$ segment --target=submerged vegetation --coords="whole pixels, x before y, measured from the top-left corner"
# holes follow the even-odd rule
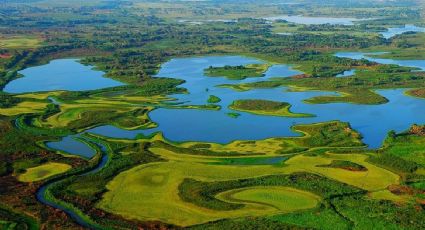
[[[315,123],[314,115],[292,112],[291,105],[300,96],[313,95],[298,100],[313,106],[320,104],[347,103],[376,106],[391,102],[376,91],[384,89],[406,89],[406,97],[413,100],[425,99],[425,76],[423,62],[425,55],[425,33],[410,32],[384,37],[382,33],[406,24],[424,27],[423,4],[416,1],[381,1],[363,0],[354,2],[301,0],[294,4],[281,4],[286,1],[182,1],[70,1],[19,1],[5,0],[0,6],[0,162],[0,229],[245,229],[423,229],[425,225],[425,125],[412,123],[410,128],[389,132],[380,148],[367,148],[366,139],[341,116],[340,120]],[[123,82],[121,86],[84,91],[49,91],[22,93],[7,93],[2,91],[11,81],[26,79],[21,70],[46,70],[51,59],[78,57],[81,63],[104,72],[104,76]],[[233,136],[232,124],[246,124],[250,132],[260,132],[261,124],[254,124],[256,117],[263,117],[266,121],[291,119],[292,138],[286,136],[214,142],[227,131]],[[194,56],[228,56],[230,64],[195,67],[196,62],[210,59],[197,59],[175,68],[193,67],[179,76],[173,71],[160,71],[161,67],[176,64],[170,59]],[[199,125],[199,117],[187,115],[195,110],[209,125],[189,134],[188,128]],[[174,141],[159,129],[170,124],[181,141]],[[365,55],[360,58],[345,58],[337,55],[354,49]],[[227,84],[204,87],[200,81],[221,79]],[[234,62],[235,55],[252,56],[252,64]],[[277,15],[300,15],[301,21],[269,18]],[[195,141],[193,134],[210,135],[215,141]],[[298,72],[293,72],[271,67],[276,64],[286,64]],[[193,71],[213,78],[201,78],[189,83]],[[156,113],[171,115],[162,123],[153,118]],[[288,90],[288,100],[278,98],[279,90]],[[414,105],[403,104],[403,109],[412,109],[424,111]],[[272,93],[266,98],[255,94],[262,90]],[[186,101],[184,96],[192,93],[196,101]],[[57,149],[50,143],[62,143],[66,149]],[[336,77],[354,69],[353,76]],[[90,157],[83,157],[87,148],[93,152]],[[313,91],[325,91],[329,94],[308,94]],[[212,130],[224,130],[217,138]],[[233,98],[234,89],[242,96]],[[374,119],[380,119],[382,114],[373,114]],[[354,111],[366,116],[368,111]],[[332,23],[348,17],[343,23]],[[191,93],[192,83],[198,87]]]

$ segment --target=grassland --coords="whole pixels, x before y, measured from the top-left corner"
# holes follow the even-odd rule
[[[315,208],[325,194],[310,188],[306,192],[304,187],[295,186],[281,180],[280,184],[275,184],[283,187],[271,187],[264,188],[259,184],[254,183],[250,186],[237,187],[212,194],[212,203],[206,200],[191,201],[195,191],[191,190],[191,182],[187,185],[188,180],[200,181],[200,183],[214,183],[220,181],[242,180],[247,178],[264,177],[272,175],[284,175],[289,176],[300,173],[311,173],[323,176],[337,182],[347,184],[359,189],[368,191],[385,190],[389,185],[400,184],[399,176],[389,171],[367,162],[368,156],[363,154],[337,154],[329,153],[317,155],[299,154],[285,161],[285,158],[265,164],[252,162],[264,162],[264,159],[279,156],[285,142],[311,143],[307,146],[314,146],[314,142],[308,142],[315,135],[311,130],[317,127],[323,129],[325,124],[297,127],[305,131],[310,130],[311,134],[304,137],[258,141],[249,145],[255,146],[256,153],[252,152],[245,155],[228,155],[224,159],[222,155],[198,155],[195,149],[190,153],[185,153],[183,148],[165,148],[158,145],[148,150],[167,161],[141,165],[121,173],[106,185],[108,190],[98,205],[99,208],[131,218],[147,221],[158,220],[177,225],[184,226],[194,225],[226,218],[238,218],[252,216],[276,215],[292,211]],[[346,161],[363,167],[368,170],[356,171],[339,167],[322,167],[335,161]],[[249,147],[241,145],[242,141],[238,144],[234,143],[226,147],[221,145],[221,151],[246,152]],[[216,151],[220,148],[211,143],[197,144],[198,147]],[[273,147],[266,143],[276,141],[275,151],[259,150],[261,145]],[[191,150],[196,148],[194,143],[183,143],[181,147],[192,145]],[[291,199],[278,200],[276,196],[291,197]],[[141,205],[150,209],[140,209]],[[325,141],[323,145],[315,144],[326,148]],[[337,132],[345,132],[343,128]]]
[[[71,166],[66,164],[50,162],[36,167],[30,168],[27,169],[25,173],[19,175],[18,179],[23,182],[34,182],[46,179],[52,176],[63,173],[71,169]]]
[[[148,97],[140,96],[131,96],[125,97],[121,95],[115,97],[111,97],[107,100],[101,97],[93,96],[82,99],[76,99],[68,98],[59,94],[53,94],[50,96],[55,96],[61,102],[57,110],[46,116],[35,119],[33,122],[39,126],[57,128],[69,128],[74,130],[78,130],[103,124],[110,124],[111,120],[114,125],[128,129],[133,129],[143,127],[151,127],[155,125],[149,121],[148,112],[154,109],[158,104],[169,100],[168,98],[159,96]],[[21,95],[20,98],[27,97],[43,97],[47,95],[35,94],[37,95]],[[146,105],[142,108],[136,104]]]
[[[193,142],[186,142],[181,144],[182,147],[198,150],[208,150],[221,153],[229,153],[229,152],[241,154],[260,154],[270,156],[282,154],[290,154],[302,152],[320,147],[327,147],[331,148],[342,147],[364,147],[364,145],[361,141],[361,135],[350,127],[347,123],[335,122],[328,122],[326,123],[322,123],[306,125],[298,125],[292,128],[293,130],[302,134],[304,136],[289,138],[273,138],[255,141],[245,141],[243,140],[235,141],[225,145],[214,143],[209,143],[199,146],[199,143]]]
[[[206,76],[213,77],[225,77],[231,80],[241,80],[252,77],[263,77],[265,72],[267,71],[270,66],[269,64],[250,64],[246,66],[232,66],[216,67],[212,67],[212,66],[208,68],[204,71]]]
[[[323,165],[322,166],[322,167],[333,168],[339,168],[348,170],[353,171],[367,171],[367,168],[366,168],[361,165],[348,161],[335,160],[330,163],[331,164]]]
[[[99,204],[100,208],[132,218],[143,220],[162,220],[171,223],[184,226],[203,223],[224,218],[231,218],[258,215],[267,215],[287,212],[288,209],[277,208],[273,211],[266,207],[270,205],[269,196],[273,196],[274,192],[266,193],[264,189],[248,191],[239,194],[231,192],[220,195],[221,200],[234,203],[245,204],[242,208],[229,211],[216,211],[210,208],[204,208],[182,201],[179,195],[179,186],[186,177],[208,182],[239,179],[266,176],[273,174],[291,174],[299,172],[313,172],[356,187],[372,191],[385,189],[390,185],[399,183],[399,177],[388,171],[372,165],[366,162],[367,156],[354,154],[348,155],[331,154],[321,157],[297,156],[287,161],[284,166],[278,167],[270,165],[266,166],[234,166],[228,165],[224,166],[207,164],[215,159],[202,157],[177,157],[179,153],[173,153],[163,149],[151,149],[151,151],[170,161],[163,163],[154,163],[136,167],[119,175],[107,185],[108,191]],[[355,162],[367,168],[369,172],[356,172],[340,169],[325,169],[316,165],[329,163],[337,159],[342,159]],[[309,199],[303,199],[294,205],[301,209],[306,207],[314,208],[317,195],[308,195]],[[296,193],[292,189],[290,196],[295,197],[306,197],[306,192]],[[279,205],[279,201],[273,201],[273,206]],[[140,206],[150,207],[150,209],[139,209]],[[292,207],[289,203],[287,208]]]
[[[9,49],[28,49],[40,47],[41,43],[40,39],[31,37],[0,37],[0,48]]]
[[[239,189],[227,191],[218,195],[217,194],[217,198],[227,202],[236,203],[242,203],[246,205],[261,204],[259,205],[269,206],[278,210],[282,213],[293,212],[301,210],[310,209],[316,207],[320,200],[320,197],[311,193],[300,190],[295,189],[288,187],[249,187],[247,188]]]
[[[361,37],[368,37],[371,38],[379,36],[378,32],[382,28],[378,26],[367,28],[360,26],[355,26],[333,25],[304,25],[287,22],[276,22],[271,25],[273,26],[272,31],[277,34],[281,36],[290,36],[294,34],[301,34],[324,35],[331,35],[340,34]]]
[[[237,100],[232,103],[228,108],[238,111],[246,112],[261,115],[277,116],[288,117],[310,117],[313,115],[297,113],[290,112],[291,104],[284,102],[278,102],[265,100],[247,99],[245,100]]]
[[[388,52],[378,55],[378,57],[383,58],[389,58],[397,60],[421,60],[425,59],[424,49],[425,45],[425,33],[414,33],[412,34],[405,34],[402,36],[393,38],[393,44],[391,48],[385,47],[374,47],[373,50],[387,50]]]
[[[386,153],[394,156],[399,157],[408,161],[414,162],[420,165],[425,166],[425,136],[421,135],[398,135],[392,139],[388,139],[384,144]]]
[[[42,113],[46,107],[48,103],[44,102],[30,101],[25,101],[21,102],[16,105],[9,108],[0,108],[0,114],[2,115],[9,116],[13,116],[23,114],[38,113]]]

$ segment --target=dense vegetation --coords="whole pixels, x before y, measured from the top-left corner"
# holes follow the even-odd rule
[[[205,73],[207,76],[214,77],[225,77],[232,80],[241,80],[245,79],[249,77],[263,77],[269,66],[268,64],[250,64],[252,65],[244,66],[232,66],[216,67],[210,66],[207,70],[206,68]]]
[[[0,93],[0,108],[6,108],[11,107],[18,104],[18,103],[22,101],[21,99],[17,98],[7,94]]]

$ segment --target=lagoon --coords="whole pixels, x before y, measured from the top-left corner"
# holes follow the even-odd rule
[[[27,68],[19,72],[23,77],[14,80],[8,83],[3,90],[4,92],[11,93],[26,93],[30,92],[53,91],[61,90],[76,91],[92,90],[123,85],[123,83],[107,78],[103,77],[104,72],[93,69],[93,66],[84,65],[78,62],[78,59],[56,59],[44,65]]]

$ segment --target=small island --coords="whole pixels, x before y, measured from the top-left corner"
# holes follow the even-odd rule
[[[266,100],[248,99],[243,100],[237,100],[232,103],[228,108],[238,111],[246,112],[254,114],[263,115],[275,116],[290,117],[310,117],[314,116],[310,114],[292,113],[290,110],[291,104],[284,102],[279,102]]]
[[[221,99],[218,97],[214,95],[210,95],[207,101],[208,103],[213,104],[221,102]]]
[[[269,64],[248,64],[250,65],[242,66],[244,65],[236,66],[231,66],[227,65],[223,67],[215,67],[211,66],[204,71],[206,76],[213,77],[225,77],[231,80],[242,80],[247,78],[258,77],[264,77],[266,72],[271,65]]]
[[[229,112],[231,113],[227,113],[228,116],[232,118],[238,118],[241,114],[233,112]]]

